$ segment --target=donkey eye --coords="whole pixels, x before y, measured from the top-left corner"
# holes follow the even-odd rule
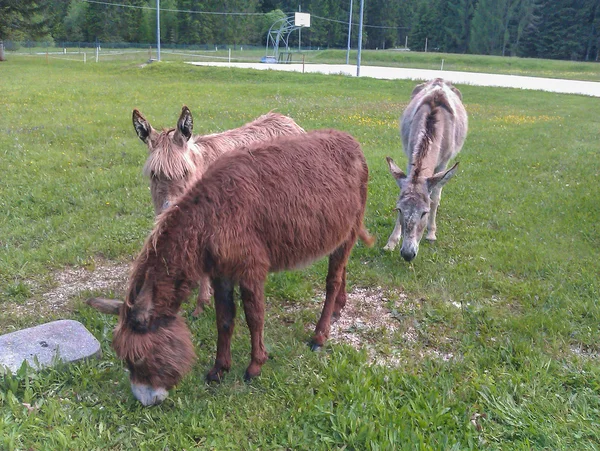
[[[423,213],[422,211],[421,218],[424,218],[428,213],[429,212],[425,211]]]

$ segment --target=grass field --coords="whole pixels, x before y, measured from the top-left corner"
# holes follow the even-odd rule
[[[394,50],[363,50],[361,56],[362,65],[381,66],[436,70],[458,71],[569,79],[591,81],[600,81],[600,65],[596,62],[580,62],[526,58],[455,54],[431,52],[410,52]],[[242,46],[234,49],[218,48],[214,51],[185,49],[174,49],[162,48],[161,61],[207,61],[258,62],[265,54],[265,49],[246,49]],[[66,49],[68,54],[60,54],[62,48],[41,48],[20,49],[20,54],[28,54],[43,58],[48,50],[50,60],[60,59],[75,62],[83,62],[85,52],[87,62],[95,62],[95,49]],[[312,50],[292,53],[292,62],[297,63],[304,61],[308,64],[312,63],[331,64],[346,64],[346,50],[330,49],[332,50]],[[123,61],[143,62],[151,58],[157,58],[156,49],[112,49],[104,48],[99,55],[99,62]],[[355,66],[357,58],[357,50],[351,50],[348,63]]]
[[[382,249],[394,224],[397,189],[383,158],[388,154],[404,165],[397,123],[414,84],[409,81],[386,81],[335,76],[192,67],[176,62],[141,66],[125,60],[86,65],[40,58],[13,57],[1,64],[0,175],[0,333],[58,318],[79,319],[103,344],[103,359],[36,373],[25,370],[0,377],[0,449],[432,449],[598,449],[600,441],[599,287],[600,215],[598,150],[600,103],[591,97],[460,86],[470,118],[470,130],[457,174],[445,188],[438,218],[438,243],[423,246],[412,265]],[[183,103],[191,108],[196,133],[217,132],[240,125],[271,109],[290,115],[306,129],[332,127],[351,132],[362,144],[371,170],[366,226],[379,240],[374,248],[355,247],[347,275],[351,290],[380,287],[397,327],[363,336],[365,347],[358,351],[344,343],[329,343],[322,353],[312,353],[307,346],[322,300],[326,262],[322,261],[305,270],[271,275],[267,287],[268,302],[265,341],[271,356],[261,377],[246,385],[242,378],[249,356],[249,335],[241,313],[233,340],[233,368],[220,386],[206,386],[203,378],[213,361],[216,338],[214,309],[192,320],[192,305],[184,306],[198,355],[197,365],[161,406],[143,409],[131,395],[127,375],[109,347],[115,320],[91,311],[82,301],[91,294],[113,295],[121,292],[83,292],[55,311],[44,309],[44,294],[56,284],[56,273],[68,267],[97,268],[106,264],[131,262],[153,224],[150,193],[140,171],[147,152],[131,126],[131,110],[138,107],[155,127],[173,126]],[[370,364],[367,345],[389,364]]]

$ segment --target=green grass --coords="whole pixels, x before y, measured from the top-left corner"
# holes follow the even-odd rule
[[[369,66],[384,66],[419,69],[440,70],[451,71],[457,71],[568,79],[590,81],[600,81],[600,66],[595,62],[581,62],[527,58],[429,52],[409,52],[394,50],[363,50],[361,56],[361,64]],[[231,49],[231,55],[226,47],[215,51],[180,49],[162,49],[161,61],[228,61],[230,57],[232,62],[259,62],[261,57],[265,55],[265,49],[245,49]],[[307,63],[346,64],[346,50],[307,50],[292,53],[292,63],[301,63],[303,59]],[[98,57],[101,62],[121,61],[144,62],[150,57],[157,58],[155,49],[149,54],[147,49],[104,49]],[[78,52],[85,52],[89,63],[95,59],[95,49],[72,49],[65,55],[49,53],[49,60],[62,59],[83,62],[83,54]],[[55,48],[20,49],[21,54],[36,54],[40,58],[45,58],[45,52],[62,51]],[[357,50],[351,50],[348,63],[355,66],[357,58]]]
[[[458,174],[446,187],[438,216],[438,244],[424,244],[412,265],[381,249],[393,227],[397,189],[383,158],[389,154],[403,164],[397,122],[415,83],[332,76],[190,67],[177,62],[140,67],[132,61],[82,65],[67,61],[12,57],[2,65],[2,113],[0,117],[0,153],[3,169],[0,176],[0,332],[56,318],[80,320],[103,344],[103,359],[33,374],[25,370],[0,378],[0,449],[340,449],[598,449],[600,441],[599,288],[598,281],[599,225],[597,98],[460,85],[471,123]],[[389,299],[400,330],[373,338],[381,350],[403,363],[394,369],[368,364],[368,355],[345,345],[328,345],[322,353],[311,353],[306,344],[317,317],[313,293],[324,288],[325,261],[300,272],[271,275],[267,286],[268,306],[265,340],[271,357],[260,378],[246,385],[242,378],[249,356],[249,334],[241,316],[233,340],[233,369],[220,386],[206,386],[203,379],[213,360],[216,337],[213,309],[190,323],[198,356],[197,364],[162,406],[146,409],[133,400],[125,372],[109,346],[115,320],[91,311],[81,302],[89,292],[72,299],[63,310],[40,319],[37,310],[28,311],[32,297],[40,306],[43,293],[55,284],[52,274],[61,268],[127,261],[135,256],[152,225],[153,216],[147,184],[140,172],[147,150],[132,131],[131,110],[138,107],[156,128],[174,125],[182,104],[190,106],[198,134],[234,128],[272,108],[289,115],[307,129],[331,127],[349,131],[362,143],[371,171],[366,227],[379,238],[375,248],[355,247],[347,279],[355,287],[377,286],[406,292],[407,300]],[[416,343],[402,338],[409,329],[416,333]],[[447,362],[436,356],[435,351],[455,356]],[[287,304],[307,307],[289,312]]]
[[[589,62],[580,62],[526,58],[428,52],[408,52],[392,50],[364,50],[361,55],[361,63],[365,65],[441,70],[443,60],[443,70],[450,71],[460,71],[527,76],[600,81],[600,68],[597,63]],[[309,60],[310,62],[345,63],[346,51],[338,50],[328,50],[315,53]],[[357,51],[351,51],[350,56],[350,64],[356,64]]]

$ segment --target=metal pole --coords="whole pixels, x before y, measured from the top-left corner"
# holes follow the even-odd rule
[[[160,61],[161,57],[160,56],[160,0],[156,0],[157,18],[157,61]]]
[[[301,51],[301,31],[302,27],[301,27],[298,29],[299,33],[299,46],[298,48],[300,53]],[[299,5],[299,12],[301,12],[301,5]]]
[[[361,0],[360,5],[360,15],[359,13],[360,18],[359,29],[358,44],[357,67],[357,77],[361,76],[360,75],[361,54],[362,46],[362,40],[363,22],[364,4],[364,0]]]
[[[346,65],[350,64],[349,63],[349,56],[351,45],[351,36],[352,18],[353,0],[350,0],[349,24],[348,31],[347,53],[346,56]]]

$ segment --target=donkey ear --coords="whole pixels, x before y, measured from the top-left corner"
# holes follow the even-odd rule
[[[463,100],[462,94],[459,89],[454,86],[450,83],[448,83],[448,85],[452,91],[456,94],[461,101]]]
[[[455,173],[458,166],[458,161],[449,169],[443,172],[440,172],[427,179],[427,186],[429,193],[436,187],[441,187],[446,184]]]
[[[177,127],[181,134],[188,140],[192,137],[193,124],[193,120],[191,112],[187,106],[183,106],[182,111],[177,124]]]
[[[395,179],[398,185],[402,188],[402,184],[404,180],[405,180],[407,176],[406,175],[395,163],[392,158],[386,156],[386,160],[388,164],[390,172]]]
[[[123,301],[113,299],[99,298],[90,298],[85,302],[93,308],[103,313],[108,314],[118,315],[121,307],[123,305]]]
[[[135,275],[135,280],[131,281],[129,295],[127,301],[130,308],[127,316],[127,320],[133,330],[140,332],[146,332],[149,326],[153,309],[153,302],[152,287],[147,273]]]
[[[137,109],[133,109],[132,119],[134,128],[138,136],[144,143],[148,143],[148,139],[151,133],[152,129],[151,125]]]
[[[411,99],[412,99],[420,92],[425,88],[426,84],[427,83],[423,83],[418,85],[416,85],[411,94]]]

